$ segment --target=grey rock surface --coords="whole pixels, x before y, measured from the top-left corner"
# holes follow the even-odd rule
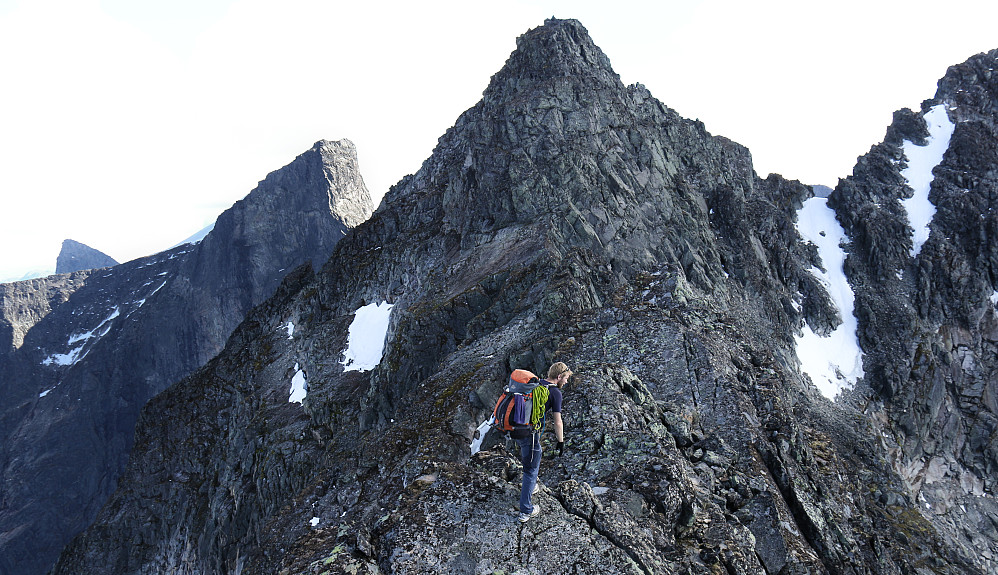
[[[114,266],[119,263],[114,259],[100,251],[70,239],[65,239],[56,262],[56,274],[63,274],[87,270]]]
[[[923,380],[918,370],[892,368],[922,324],[914,311],[899,315],[908,293],[893,285],[893,261],[907,266],[907,231],[894,203],[906,193],[896,163],[870,168],[896,188],[863,176],[872,155],[829,198],[851,238],[847,270],[856,290],[862,340],[869,359],[866,382],[835,403],[825,399],[800,371],[794,340],[804,322],[825,333],[843,321],[825,289],[807,270],[822,263],[794,229],[797,212],[814,190],[776,175],[756,176],[747,149],[675,114],[639,85],[624,87],[579,22],[553,19],[526,34],[476,106],[461,115],[420,169],[394,186],[375,214],[340,241],[322,270],[298,269],[234,331],[222,354],[145,405],[127,471],[94,523],[63,551],[54,573],[691,573],[980,574],[993,572],[993,496],[985,475],[990,472],[986,436],[944,448],[982,488],[982,494],[966,499],[942,473],[917,485],[905,469],[932,440],[967,423],[936,428],[936,415],[973,393],[977,375],[985,389],[995,376],[966,334],[934,352],[943,387],[934,396],[906,388]],[[565,390],[566,453],[553,457],[551,432],[545,433],[538,517],[522,525],[514,512],[520,478],[517,460],[503,440],[489,434],[474,456],[469,445],[513,367],[542,371],[554,360],[566,361],[577,374]],[[369,371],[344,371],[348,332],[359,307],[392,302],[382,361]],[[927,484],[958,497],[966,512],[926,512]],[[951,317],[965,305],[925,288],[927,317]],[[898,130],[922,133],[912,114],[901,113],[881,149],[897,161]],[[302,403],[289,402],[293,381],[308,381]],[[969,91],[982,110],[993,109],[994,96]],[[986,158],[972,167],[983,176],[996,171]],[[936,262],[927,243],[918,265]],[[952,219],[941,201],[938,219]]]
[[[344,234],[374,209],[359,173],[354,145],[346,140],[338,142],[320,141],[287,166],[268,175],[248,196],[220,215],[212,232],[198,244],[188,244],[108,269],[0,285],[0,340],[4,345],[0,360],[0,573],[34,574],[46,572],[69,540],[92,521],[122,474],[134,439],[136,421],[144,403],[215,356],[252,307],[270,297],[284,276],[300,265],[321,265]]]

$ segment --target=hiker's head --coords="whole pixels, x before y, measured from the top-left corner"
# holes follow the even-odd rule
[[[547,377],[547,380],[557,384],[559,388],[565,385],[573,372],[568,367],[564,362],[556,362],[550,366]]]

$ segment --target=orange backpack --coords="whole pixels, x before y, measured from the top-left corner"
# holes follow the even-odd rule
[[[509,383],[498,398],[493,414],[492,425],[502,432],[514,432],[513,435],[524,435],[535,427],[531,423],[533,408],[533,392],[537,387],[540,380],[536,375],[527,370],[517,369],[512,372]]]

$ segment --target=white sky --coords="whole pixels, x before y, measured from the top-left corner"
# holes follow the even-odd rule
[[[626,83],[641,82],[660,100],[686,117],[702,119],[710,131],[750,147],[760,176],[775,172],[809,183],[835,184],[872,145],[880,141],[894,111],[931,97],[947,66],[998,46],[998,3],[952,0],[941,10],[935,2],[836,1],[817,6],[812,2],[676,1],[508,1],[501,4],[451,1],[397,2],[315,0],[0,0],[0,279],[19,277],[30,270],[52,269],[63,239],[72,237],[123,262],[170,247],[211,223],[220,212],[245,195],[269,172],[282,167],[317,140],[349,138],[357,144],[362,173],[377,203],[390,185],[418,169],[444,131],[475,101],[515,47],[516,37],[551,16],[580,19]]]

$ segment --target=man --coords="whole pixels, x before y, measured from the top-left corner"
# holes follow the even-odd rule
[[[524,523],[539,514],[539,507],[531,502],[532,495],[538,491],[537,480],[541,458],[540,434],[535,431],[526,436],[514,437],[520,448],[523,468],[523,479],[519,507],[519,522]],[[557,362],[550,366],[547,378],[540,383],[548,388],[549,394],[545,410],[551,412],[559,455],[563,453],[564,444],[563,423],[561,415],[562,401],[562,389],[572,375],[572,371],[562,362]]]
[[[551,412],[555,435],[557,443],[556,446],[559,456],[563,454],[564,442],[563,423],[561,414],[562,408],[562,390],[565,385],[573,373],[564,362],[557,362],[549,368],[548,375],[544,382],[549,390],[549,397],[547,403],[547,412]]]

